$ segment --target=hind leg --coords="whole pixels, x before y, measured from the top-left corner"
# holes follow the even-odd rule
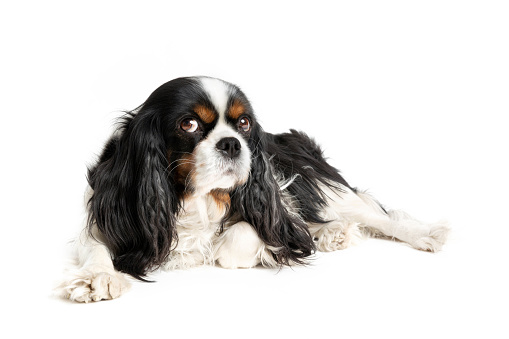
[[[358,223],[360,227],[369,230],[369,233],[380,233],[388,237],[394,238],[407,243],[417,249],[422,250],[435,252],[440,250],[446,240],[449,230],[448,226],[446,222],[431,224],[423,223],[414,219],[404,212],[396,211],[385,212],[375,200],[369,195],[365,193],[356,193],[343,186],[343,192],[339,191],[334,191],[328,188],[323,188],[324,192],[328,197],[328,205],[344,218],[353,222]]]
[[[317,248],[320,251],[327,252],[345,249],[358,242],[362,235],[357,222],[339,219],[335,220],[325,224],[309,224],[309,230],[312,235]]]
[[[415,248],[426,251],[435,252],[440,251],[442,247],[445,243],[450,232],[449,226],[447,222],[443,221],[428,224],[420,222],[409,215],[405,212],[398,210],[389,210],[387,213],[390,219],[401,227],[410,229],[411,230],[415,228],[416,232],[409,232],[410,237],[413,241],[409,243]]]
[[[321,212],[320,217],[324,220],[330,220],[330,222],[324,224],[308,223],[309,230],[319,251],[327,252],[345,249],[359,242],[359,241],[363,236],[359,227],[360,225],[358,222],[344,218],[335,207],[330,197],[327,197],[327,205]]]

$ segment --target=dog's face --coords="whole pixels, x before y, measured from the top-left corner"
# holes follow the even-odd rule
[[[202,77],[177,79],[163,85],[150,96],[144,106],[157,109],[164,123],[162,132],[166,141],[169,169],[183,193],[201,195],[208,193],[215,189],[227,190],[244,183],[248,179],[251,165],[251,152],[249,148],[249,139],[256,130],[256,123],[252,108],[244,94],[236,86],[217,79]]]

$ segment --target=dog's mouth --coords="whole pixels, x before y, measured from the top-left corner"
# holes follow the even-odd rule
[[[234,181],[234,186],[244,183],[247,179],[249,175],[249,170],[239,161],[231,161],[230,163],[223,166],[221,166],[221,170],[219,172],[219,177],[220,177]]]
[[[226,175],[235,175],[242,176],[242,172],[244,171],[244,167],[245,167],[241,159],[222,159],[219,165],[220,173]]]

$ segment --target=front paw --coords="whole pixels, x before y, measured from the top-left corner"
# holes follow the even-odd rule
[[[119,297],[124,293],[129,290],[130,286],[129,282],[122,273],[114,272],[107,272],[101,271],[95,272],[92,270],[78,270],[73,272],[70,278],[63,283],[57,288],[61,296],[72,301],[83,302],[87,303],[91,301],[96,301],[114,299]]]
[[[265,250],[265,246],[254,230],[251,225],[246,222],[240,222],[229,227],[220,237],[216,242],[215,247],[215,253],[214,257],[216,261],[221,267],[230,269],[241,268],[249,268],[257,266],[261,261]]]

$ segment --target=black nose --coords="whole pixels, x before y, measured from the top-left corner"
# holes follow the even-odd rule
[[[238,139],[233,137],[222,138],[216,145],[216,148],[227,156],[232,159],[236,157],[240,154],[241,146],[241,145]]]

